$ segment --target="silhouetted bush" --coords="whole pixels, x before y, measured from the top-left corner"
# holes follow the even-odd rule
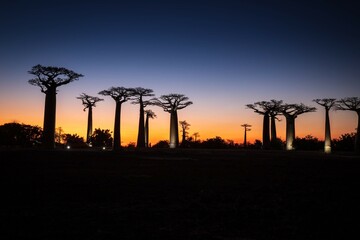
[[[319,141],[318,138],[314,137],[310,135],[308,135],[303,138],[298,138],[298,137],[294,140],[293,144],[296,150],[322,150],[324,147],[324,143],[323,141]]]
[[[342,134],[338,139],[334,139],[333,142],[333,146],[334,150],[339,151],[354,151],[355,145],[355,141],[356,133],[345,133],[347,134]]]
[[[250,149],[262,149],[262,142],[260,140],[256,139],[254,143],[250,144],[248,144],[247,148]]]
[[[17,146],[26,147],[38,145],[41,143],[42,129],[38,126],[33,126],[25,124],[13,123],[4,123],[6,124],[0,126],[0,145],[5,146]]]
[[[83,138],[76,134],[65,134],[63,137],[63,139],[65,143],[66,146],[70,146],[72,148],[84,148],[88,147],[86,143],[85,143]]]
[[[285,142],[280,139],[281,138],[277,138],[273,140],[270,143],[270,145],[271,149],[276,150],[281,150],[285,149]]]
[[[90,137],[90,141],[93,147],[105,147],[110,148],[112,147],[113,139],[111,136],[111,132],[109,129],[103,130],[105,129],[96,128],[93,132],[92,136]]]
[[[154,148],[169,148],[169,141],[166,140],[162,140],[152,146]]]
[[[203,148],[217,148],[219,149],[224,148],[228,148],[230,147],[226,142],[225,140],[218,136],[214,137],[216,138],[211,138],[204,141],[201,144]]]

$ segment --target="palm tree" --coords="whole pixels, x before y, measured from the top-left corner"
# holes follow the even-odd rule
[[[131,89],[133,98],[133,104],[139,104],[140,106],[139,126],[138,127],[137,147],[140,148],[144,148],[146,144],[145,143],[145,135],[144,116],[144,109],[149,102],[143,100],[143,97],[149,97],[154,96],[153,91],[152,89],[147,89],[139,87]]]
[[[93,121],[92,120],[92,108],[95,107],[96,107],[96,103],[100,101],[101,101],[105,100],[97,97],[95,97],[91,96],[84,93],[82,93],[77,99],[83,100],[82,101],[82,103],[84,106],[83,112],[84,110],[85,112],[88,107],[88,115],[87,132],[86,141],[89,145],[90,142],[90,139],[92,135],[92,125]]]
[[[295,139],[295,119],[301,114],[309,112],[315,112],[317,108],[307,106],[301,103],[302,104],[285,104],[281,106],[281,111],[284,116],[285,116],[286,120],[286,150],[294,150],[293,143]]]
[[[123,103],[129,100],[132,96],[132,90],[128,88],[120,87],[112,87],[107,90],[100,91],[99,93],[100,95],[109,96],[115,100],[116,104],[115,114],[114,127],[114,137],[113,150],[116,151],[121,149],[121,128],[120,130],[121,122],[121,107]]]
[[[152,99],[154,105],[161,107],[162,107],[164,111],[170,113],[170,148],[176,148],[179,146],[178,127],[178,119],[177,110],[183,109],[184,108],[194,103],[190,101],[189,100],[188,102],[189,98],[182,94],[170,94],[166,95],[159,96],[161,97]]]
[[[44,66],[39,64],[32,67],[32,68],[28,73],[36,76],[27,82],[32,85],[40,87],[41,90],[45,95],[44,124],[43,125],[43,143],[45,148],[53,149],[55,146],[55,136],[56,114],[56,100],[57,88],[61,86],[72,82],[77,80],[81,77],[83,77],[83,75],[67,69],[62,67]]]
[[[337,101],[336,105],[336,109],[339,110],[344,110],[353,111],[357,113],[358,118],[358,122],[357,131],[355,139],[355,152],[359,153],[360,151],[360,97],[347,97],[349,98],[344,98]]]
[[[322,106],[325,108],[325,131],[324,148],[324,152],[327,153],[331,153],[331,131],[330,127],[329,110],[335,105],[336,101],[336,99],[334,98],[325,98],[323,99],[314,99],[313,101]]]
[[[153,111],[149,109],[150,110],[145,110],[146,117],[145,126],[145,147],[149,147],[149,120],[150,118],[153,119],[157,116],[156,115]]]

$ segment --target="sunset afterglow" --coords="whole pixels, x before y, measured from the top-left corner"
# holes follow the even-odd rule
[[[185,94],[194,104],[177,112],[179,121],[185,120],[190,124],[189,135],[199,132],[201,141],[217,136],[243,144],[244,131],[241,125],[246,123],[253,126],[247,134],[248,141],[262,140],[262,117],[244,105],[259,101],[282,100],[286,103],[303,103],[317,108],[317,112],[304,114],[296,118],[296,136],[303,137],[310,135],[324,140],[325,110],[311,100],[318,98],[330,98],[359,97],[360,91],[360,41],[358,13],[347,5],[335,6],[325,3],[313,3],[312,8],[303,3],[258,3],[230,1],[201,2],[193,1],[142,3],[102,1],[86,1],[82,3],[67,1],[51,5],[44,1],[13,1],[3,4],[0,11],[2,35],[0,47],[0,124],[14,122],[43,126],[45,94],[41,93],[39,88],[30,85],[27,81],[33,77],[27,72],[36,64],[65,67],[85,76],[58,89],[56,127],[61,127],[65,133],[76,133],[86,138],[87,115],[78,96],[83,93],[104,98],[93,110],[93,127],[113,130],[114,124],[115,103],[110,97],[99,96],[98,92],[113,86],[152,88],[156,96],[172,93]],[[123,145],[136,141],[140,106],[127,101],[123,104],[121,120],[121,136]],[[357,125],[357,116],[354,112],[330,111],[331,138],[338,138],[341,134],[354,132]],[[149,106],[158,116],[150,121],[150,141],[153,146],[159,140],[169,140],[170,114],[155,106]],[[285,119],[281,115],[277,125],[277,136],[285,141]],[[63,17],[51,17],[54,11]]]

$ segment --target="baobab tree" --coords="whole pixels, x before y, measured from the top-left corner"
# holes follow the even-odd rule
[[[281,113],[280,109],[283,102],[282,100],[273,100],[275,99],[271,100],[270,101],[269,107],[270,111],[270,116],[271,126],[271,142],[273,142],[273,143],[277,140],[276,125],[276,120],[280,120],[276,117],[281,114]]]
[[[139,124],[138,128],[137,147],[140,148],[144,148],[146,144],[145,143],[145,135],[144,114],[144,109],[149,103],[148,101],[144,101],[142,97],[149,97],[154,96],[153,91],[152,89],[147,89],[139,87],[135,88],[132,88],[131,90],[133,98],[134,101],[131,103],[135,104],[139,104],[140,106]]]
[[[196,142],[200,136],[199,132],[196,132],[191,135],[194,136],[194,141]]]
[[[244,148],[248,147],[247,146],[247,132],[252,130],[249,128],[253,126],[248,124],[244,124],[240,126],[244,127]]]
[[[35,78],[28,80],[29,84],[40,87],[41,90],[45,95],[44,121],[43,126],[43,141],[44,147],[51,149],[55,147],[55,136],[56,114],[56,100],[57,88],[63,85],[65,85],[77,80],[81,77],[83,77],[83,75],[67,69],[62,67],[44,66],[39,64],[32,67],[32,68],[28,73],[36,76]]]
[[[186,137],[188,133],[187,131],[191,125],[184,120],[185,121],[179,121],[179,123],[182,129],[182,144],[185,144],[186,140]]]
[[[262,101],[260,102],[256,102],[253,104],[247,104],[246,107],[250,109],[251,109],[255,110],[253,111],[264,116],[263,123],[263,148],[266,149],[270,148],[270,130],[269,123],[271,108],[272,104],[270,102],[266,101]]]
[[[281,111],[284,116],[285,116],[286,122],[286,150],[292,150],[294,149],[293,144],[294,139],[295,141],[295,119],[301,114],[309,112],[315,112],[317,108],[307,106],[301,103],[302,104],[283,104],[281,107]]]
[[[355,152],[359,153],[360,151],[360,107],[360,97],[347,97],[349,98],[344,98],[337,101],[336,105],[336,109],[339,110],[344,110],[353,111],[357,113],[358,119],[358,123],[356,135],[355,140]]]
[[[114,127],[114,137],[113,150],[117,151],[121,149],[121,128],[120,130],[121,122],[121,107],[123,103],[129,100],[132,96],[132,90],[128,88],[120,87],[112,87],[107,90],[100,91],[98,94],[106,96],[109,96],[115,100],[116,104],[115,114]]]
[[[146,119],[145,122],[145,147],[149,147],[149,120],[150,118],[153,119],[157,116],[156,115],[153,111],[149,109],[150,110],[145,110]]]
[[[334,98],[325,98],[323,99],[314,99],[313,101],[322,106],[325,108],[325,131],[324,148],[324,152],[327,153],[331,153],[331,132],[329,114],[329,110],[335,105],[336,101],[336,99]]]
[[[87,111],[85,110],[88,109],[88,115],[87,130],[86,141],[89,145],[90,142],[90,139],[92,135],[92,122],[93,124],[92,117],[92,111],[93,107],[96,107],[96,103],[105,100],[98,97],[91,96],[84,93],[82,93],[77,99],[83,100],[82,101],[82,105],[83,103],[84,107],[83,111]]]
[[[178,125],[178,121],[177,110],[180,110],[194,103],[190,101],[189,100],[188,102],[189,98],[182,94],[170,94],[166,95],[159,96],[161,97],[152,99],[153,105],[155,105],[163,108],[164,111],[170,113],[170,148],[175,148],[179,146]]]

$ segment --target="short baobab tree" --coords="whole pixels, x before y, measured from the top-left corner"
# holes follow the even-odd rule
[[[34,75],[35,78],[28,80],[29,84],[40,87],[41,91],[45,94],[45,107],[44,112],[43,135],[43,143],[45,148],[51,149],[55,147],[55,137],[56,115],[56,100],[57,88],[63,85],[65,85],[77,80],[81,77],[83,77],[83,75],[67,69],[62,67],[44,66],[38,64],[32,67],[32,69],[27,73]]]
[[[254,110],[254,112],[264,116],[263,121],[263,148],[266,149],[270,148],[270,130],[269,121],[270,117],[271,109],[272,104],[270,102],[266,101],[262,101],[260,102],[256,102],[253,104],[247,104],[246,107],[250,109]]]
[[[149,97],[154,96],[153,91],[152,89],[147,89],[139,87],[130,89],[132,90],[133,104],[139,104],[140,108],[139,123],[138,128],[137,147],[140,148],[144,148],[146,144],[145,141],[145,131],[144,118],[145,112],[144,114],[144,109],[149,103],[148,101],[144,101],[143,97]]]
[[[164,111],[170,113],[170,148],[176,148],[179,146],[178,125],[178,118],[177,111],[183,109],[192,104],[194,103],[190,101],[189,100],[188,102],[189,98],[182,94],[170,94],[166,95],[163,95],[158,98],[156,98],[152,99],[153,105],[155,105],[163,108]]]
[[[197,142],[200,136],[199,132],[196,132],[191,135],[194,137],[194,141]]]
[[[335,105],[336,101],[336,99],[334,98],[325,98],[323,99],[314,99],[313,101],[322,106],[325,108],[325,131],[324,148],[324,152],[327,153],[331,153],[331,130],[330,125],[329,110]]]
[[[360,97],[347,97],[349,98],[344,98],[337,101],[336,106],[336,110],[344,110],[353,111],[357,113],[358,119],[357,130],[355,140],[355,152],[360,153]]]
[[[186,137],[188,133],[187,130],[189,130],[190,125],[191,126],[189,123],[188,124],[186,120],[182,121],[179,121],[179,123],[181,127],[182,131],[181,129],[182,133],[182,144],[185,144],[186,140]]]
[[[114,135],[113,150],[116,151],[121,149],[121,128],[120,130],[121,124],[121,107],[123,103],[131,99],[132,95],[132,93],[131,89],[123,87],[112,87],[107,90],[100,91],[98,94],[105,96],[109,96],[115,100],[116,104],[115,114],[114,127]]]
[[[315,112],[317,108],[307,106],[301,103],[302,104],[283,104],[281,107],[281,111],[284,116],[286,120],[286,150],[294,150],[293,141],[294,143],[295,137],[295,119],[301,114],[309,112]]]
[[[87,111],[85,110],[88,109],[88,115],[87,130],[86,141],[89,145],[90,143],[90,139],[92,135],[92,123],[93,125],[92,117],[92,113],[93,107],[96,107],[96,103],[105,100],[98,97],[91,96],[84,93],[82,93],[77,99],[83,100],[82,101],[82,105],[83,103],[84,107],[83,111]]]
[[[156,115],[152,110],[148,109],[149,110],[145,110],[146,117],[145,124],[145,147],[149,147],[149,120],[150,118],[153,119],[157,116]]]
[[[244,142],[243,144],[245,149],[247,146],[247,132],[252,130],[250,129],[252,128],[249,128],[253,126],[248,124],[242,124],[244,125],[240,125],[244,128]]]

